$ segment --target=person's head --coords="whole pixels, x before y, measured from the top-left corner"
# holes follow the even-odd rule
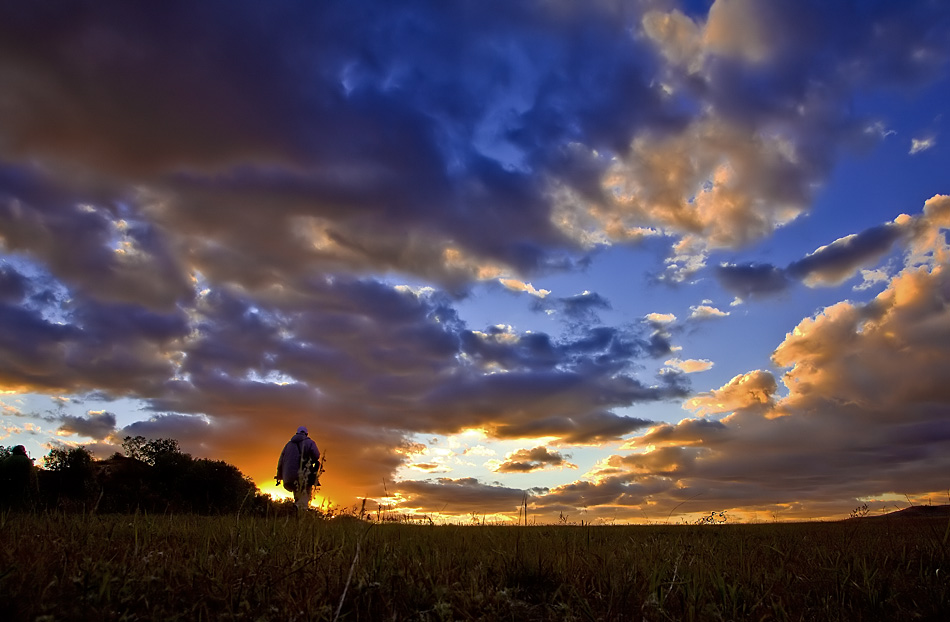
[[[307,427],[303,426],[301,426],[297,428],[297,434],[302,434],[306,436],[308,435],[308,431]]]
[[[26,457],[27,453],[24,445],[18,445],[13,447],[12,452],[15,455],[22,455]]]

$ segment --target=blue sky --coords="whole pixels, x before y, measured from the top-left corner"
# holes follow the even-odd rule
[[[328,456],[322,497],[345,507],[366,496],[404,512],[515,517],[525,494],[538,520],[583,514],[590,520],[643,522],[725,510],[742,520],[838,518],[864,502],[944,500],[950,443],[949,311],[946,104],[950,99],[950,10],[941,2],[656,1],[366,2],[343,3],[171,3],[155,8],[101,2],[0,8],[0,393],[3,445],[24,444],[35,458],[56,446],[81,444],[106,457],[129,435],[178,438],[186,452],[233,462],[269,493],[279,448],[304,423]]]

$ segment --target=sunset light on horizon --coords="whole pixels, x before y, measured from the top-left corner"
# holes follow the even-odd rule
[[[23,444],[39,466],[50,449],[83,445],[100,459],[121,451],[124,437],[177,438],[184,452],[234,464],[266,494],[288,496],[274,481],[278,455],[299,425],[306,425],[327,461],[314,504],[461,521],[536,522],[646,523],[688,521],[715,511],[744,522],[838,519],[865,503],[876,513],[915,504],[950,504],[950,212],[950,3],[941,1],[657,0],[558,0],[127,3],[111,2],[9,3],[0,12],[0,446]]]

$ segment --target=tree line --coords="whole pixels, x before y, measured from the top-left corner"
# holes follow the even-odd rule
[[[48,510],[109,513],[184,513],[209,514],[247,513],[258,514],[294,512],[293,502],[277,501],[259,491],[253,482],[236,467],[224,461],[193,457],[181,451],[178,441],[170,438],[149,439],[129,436],[122,443],[123,453],[117,452],[107,459],[96,460],[85,447],[54,448],[45,456],[43,468],[22,469],[23,462],[14,460],[14,447],[0,447],[0,508],[7,510],[43,511]]]

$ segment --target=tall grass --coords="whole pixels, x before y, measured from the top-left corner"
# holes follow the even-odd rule
[[[348,519],[85,515],[0,515],[0,618],[7,620],[790,620],[944,620],[950,610],[949,562],[946,520],[699,526],[435,526],[367,523]]]

